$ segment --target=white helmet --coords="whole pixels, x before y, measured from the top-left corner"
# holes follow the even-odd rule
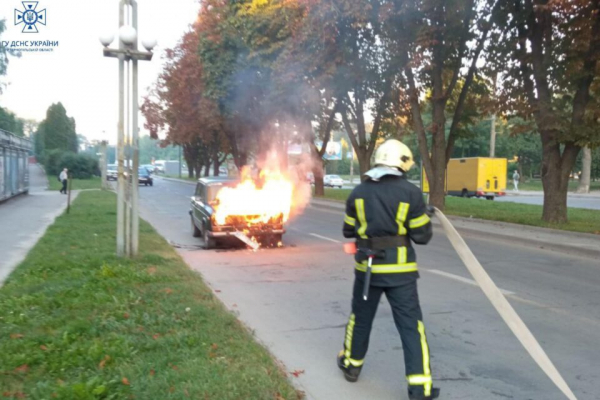
[[[379,146],[375,155],[375,165],[383,165],[398,168],[407,173],[414,164],[413,154],[412,153],[408,146],[396,139],[389,139]]]

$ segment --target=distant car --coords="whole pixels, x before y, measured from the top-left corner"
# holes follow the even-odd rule
[[[107,180],[112,180],[117,181],[118,175],[117,165],[115,164],[110,164],[112,165],[107,165]]]
[[[148,165],[141,165],[140,168],[144,168],[151,174],[155,174],[156,172],[155,166],[150,164],[146,164]]]
[[[146,186],[151,185],[149,186],[153,186],[153,179],[151,175],[146,168],[142,167],[138,169],[138,182],[139,184],[143,184]]]
[[[199,179],[194,194],[191,198],[191,206],[189,212],[191,219],[192,236],[203,238],[203,248],[208,249],[214,248],[219,240],[224,240],[233,236],[235,232],[244,232],[250,237],[255,237],[261,242],[269,242],[275,244],[282,241],[282,237],[285,232],[281,215],[278,219],[273,219],[267,222],[269,223],[249,225],[245,221],[243,217],[235,217],[227,221],[227,225],[218,225],[214,218],[215,209],[218,205],[216,200],[218,192],[225,187],[234,187],[240,183],[238,179],[226,177],[209,177]]]
[[[343,182],[342,178],[337,175],[325,175],[324,180],[324,186],[329,187],[337,187],[342,188],[344,182]]]
[[[163,160],[156,160],[153,165],[155,169],[155,173],[159,174],[160,173],[165,173],[165,161]]]

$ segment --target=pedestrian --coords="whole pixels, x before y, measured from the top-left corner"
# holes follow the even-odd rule
[[[520,176],[517,170],[515,170],[513,174],[513,177],[514,191],[518,192],[519,191],[518,187],[519,179],[520,181]]]
[[[439,397],[439,389],[433,388],[428,341],[426,335],[417,290],[418,271],[416,261],[416,254],[411,242],[418,244],[427,244],[432,237],[431,212],[424,203],[422,191],[407,180],[406,174],[414,163],[412,153],[408,147],[398,140],[388,140],[378,148],[375,157],[375,167],[365,174],[367,179],[353,190],[347,201],[343,229],[344,238],[356,238],[357,251],[355,257],[356,265],[351,314],[346,329],[343,349],[338,356],[338,365],[349,382],[357,382],[366,356],[372,324],[381,296],[385,294],[391,306],[394,320],[402,342],[409,399],[414,400],[429,400]],[[372,263],[369,276],[368,255],[375,255]],[[363,298],[363,291],[370,276],[370,282]]]
[[[62,172],[60,173],[59,180],[62,184],[62,187],[60,191],[61,194],[67,194],[68,173],[68,168],[64,168]]]

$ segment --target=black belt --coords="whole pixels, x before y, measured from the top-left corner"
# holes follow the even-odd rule
[[[384,237],[377,237],[366,239],[357,239],[356,244],[358,249],[364,248],[374,250],[382,250],[399,247],[406,247],[410,246],[410,239],[406,236],[388,236]]]

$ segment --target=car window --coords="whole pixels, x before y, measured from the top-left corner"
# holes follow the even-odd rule
[[[202,197],[202,193],[203,185],[200,183],[198,183],[196,189],[195,193],[195,197]]]

